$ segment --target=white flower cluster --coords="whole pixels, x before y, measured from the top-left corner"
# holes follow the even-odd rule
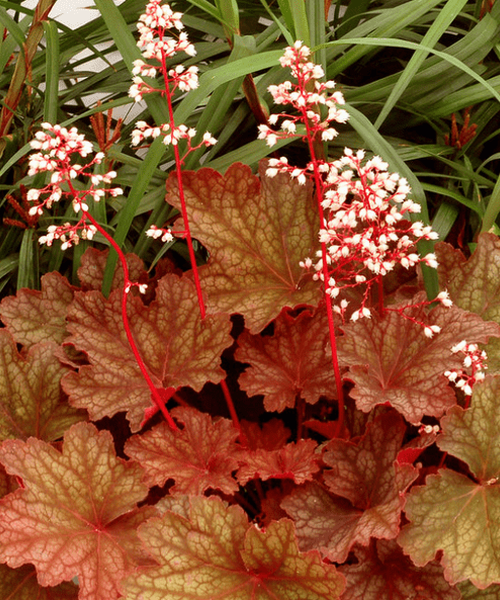
[[[421,221],[410,222],[408,216],[420,212],[421,206],[409,199],[410,188],[406,179],[388,171],[388,164],[376,155],[365,162],[365,151],[346,148],[341,159],[329,163],[315,158],[312,141],[320,137],[324,142],[333,139],[338,133],[329,123],[345,123],[348,119],[348,112],[339,107],[345,103],[341,92],[330,93],[335,85],[332,81],[322,83],[317,81],[325,76],[323,69],[309,60],[311,51],[299,41],[287,48],[280,61],[281,65],[290,69],[297,82],[288,82],[268,87],[276,104],[288,104],[295,110],[293,115],[284,113],[271,115],[269,124],[274,125],[281,119],[281,131],[275,131],[265,124],[259,127],[259,137],[272,146],[280,139],[297,135],[298,125],[302,123],[305,133],[300,134],[311,150],[311,161],[304,169],[290,165],[286,157],[272,158],[268,161],[267,176],[274,177],[280,173],[286,173],[303,186],[309,179],[314,182],[318,199],[318,208],[322,222],[319,238],[322,247],[315,259],[307,258],[299,264],[304,268],[314,270],[313,279],[325,282],[325,292],[335,301],[343,291],[362,285],[365,289],[360,308],[351,313],[351,321],[372,316],[367,306],[371,288],[398,265],[408,269],[422,263],[435,269],[439,265],[433,252],[421,257],[416,250],[416,244],[422,240],[436,240],[438,235]],[[425,325],[404,314],[404,309],[396,309],[405,317],[422,326],[426,336],[431,337],[441,329],[436,325]],[[348,304],[347,299],[339,299],[333,309],[344,317]],[[435,299],[445,306],[451,306],[451,301],[445,291]],[[328,107],[328,115],[322,119],[320,107]]]
[[[474,385],[479,381],[484,380],[487,360],[487,355],[485,351],[481,351],[477,344],[469,343],[463,340],[451,348],[452,353],[456,354],[461,352],[464,356],[463,363],[463,369],[450,371],[447,371],[443,374],[460,389],[463,391],[466,396],[471,396]]]
[[[293,47],[288,47],[280,60],[281,66],[290,68],[293,76],[297,79],[296,83],[286,81],[278,85],[272,85],[267,89],[273,97],[275,104],[282,105],[290,105],[297,111],[299,115],[275,114],[270,116],[269,121],[270,125],[276,125],[280,117],[283,118],[280,132],[274,130],[267,125],[260,125],[258,139],[265,139],[269,146],[275,145],[277,140],[297,135],[297,123],[305,122],[313,136],[320,132],[322,141],[329,141],[335,138],[338,134],[337,130],[330,126],[331,122],[346,123],[349,117],[347,110],[337,108],[345,103],[344,98],[341,92],[329,93],[336,86],[333,81],[322,82],[316,81],[324,77],[324,72],[321,66],[309,61],[310,49],[297,40]],[[328,109],[328,115],[323,119],[315,108],[319,105],[325,105]],[[309,91],[312,86],[314,91]]]
[[[174,241],[174,236],[169,228],[158,228],[157,226],[153,225],[146,231],[146,235],[154,239],[161,239],[163,243],[169,242],[169,243]]]
[[[368,291],[378,276],[384,276],[399,264],[407,269],[421,262],[431,267],[437,268],[436,256],[431,253],[421,258],[415,250],[416,243],[421,240],[436,240],[438,235],[431,228],[418,221],[411,223],[406,219],[407,215],[420,212],[420,205],[406,198],[411,190],[406,180],[395,173],[388,173],[388,165],[376,156],[364,163],[365,153],[360,150],[355,153],[347,148],[341,160],[320,165],[324,178],[325,188],[322,204],[325,214],[324,224],[319,234],[320,243],[326,244],[329,279],[327,283],[327,292],[335,300],[343,289],[365,284]],[[309,257],[301,265],[315,270],[314,278],[324,280],[322,251],[318,251],[316,263]],[[289,171],[287,161],[274,159],[270,161],[272,177],[279,171]],[[352,321],[368,315],[367,310],[353,312]],[[303,177],[309,176],[312,164],[301,173]],[[436,332],[433,327],[425,331],[428,336]],[[335,308],[343,315],[342,305]]]
[[[182,12],[173,12],[168,4],[161,4],[160,0],[151,0],[146,7],[146,12],[140,16],[137,26],[140,36],[137,46],[141,49],[143,57],[147,61],[156,60],[159,64],[152,64],[141,59],[134,60],[133,77],[133,84],[130,88],[129,95],[137,102],[141,101],[144,94],[160,91],[144,81],[143,77],[155,77],[159,70],[165,78],[165,84],[172,86],[172,93],[177,88],[186,92],[198,87],[198,68],[194,66],[187,68],[179,65],[168,71],[166,67],[166,60],[179,52],[184,52],[191,56],[196,56],[196,51],[194,45],[190,43],[187,34],[182,32],[173,37],[167,36],[165,31],[174,29],[179,31],[184,28],[182,21]]]
[[[188,144],[188,152],[195,150],[203,145],[208,146],[214,145],[217,141],[210,133],[206,132],[203,136],[202,140],[198,146],[191,146],[191,140],[196,134],[196,130],[188,127],[184,125],[180,125],[172,130],[169,124],[164,124],[159,127],[151,127],[144,121],[136,121],[136,127],[132,133],[132,138],[131,145],[135,146],[150,138],[154,139],[162,135],[164,145],[177,145],[181,139],[187,140]]]
[[[174,38],[164,36],[167,30],[175,29],[180,31],[183,27],[182,20],[182,12],[173,12],[168,4],[161,4],[159,0],[152,0],[146,7],[146,12],[140,18],[137,26],[140,33],[138,45],[142,50],[143,57],[148,61],[156,60],[159,64],[152,64],[141,59],[134,61],[133,76],[133,84],[130,88],[129,95],[137,102],[141,101],[144,94],[158,92],[167,97],[167,101],[171,106],[171,97],[177,88],[184,92],[188,92],[198,87],[198,69],[195,65],[186,68],[182,65],[178,65],[171,69],[167,68],[166,60],[178,52],[183,51],[192,56],[196,54],[194,46],[190,44],[186,33],[182,32]],[[207,147],[216,144],[216,139],[207,131],[198,145],[192,146],[191,141],[196,134],[196,130],[183,124],[175,126],[164,124],[159,127],[152,127],[143,121],[138,121],[132,133],[132,146],[136,146],[149,138],[153,139],[162,135],[164,144],[176,146],[181,139],[188,140],[187,154],[203,146]],[[164,76],[164,88],[157,88],[144,81],[143,77],[155,77],[158,71]]]
[[[27,200],[33,204],[29,211],[30,215],[42,215],[45,208],[49,209],[63,198],[71,199],[75,213],[83,212],[84,214],[77,225],[65,224],[61,226],[50,226],[46,235],[39,238],[40,244],[52,245],[54,240],[61,240],[63,250],[77,244],[79,239],[92,239],[96,231],[95,226],[87,224],[85,214],[88,210],[87,198],[91,197],[94,201],[98,201],[107,193],[115,197],[124,193],[121,188],[100,188],[100,184],[111,184],[117,174],[114,170],[104,174],[93,173],[93,166],[102,162],[104,154],[99,152],[92,156],[94,146],[75,128],[67,129],[56,124],[42,123],[42,131],[35,133],[35,139],[30,144],[33,149],[39,151],[30,156],[28,174],[32,176],[39,173],[50,172],[51,176],[48,184],[41,189],[30,189],[27,194]],[[85,179],[91,183],[83,189],[74,185],[77,178]],[[80,158],[91,158],[84,165],[74,162]]]
[[[81,239],[88,240],[92,240],[97,230],[95,226],[91,224],[82,223],[76,226],[68,222],[61,226],[52,225],[48,227],[46,235],[39,238],[39,244],[44,245],[51,246],[55,240],[61,240],[61,250],[65,250],[74,245],[78,245],[80,240]]]
[[[183,51],[193,57],[196,53],[194,46],[190,44],[186,32],[181,32],[175,39],[164,35],[165,31],[175,29],[179,31],[185,28],[181,20],[183,15],[181,12],[173,12],[168,4],[162,4],[160,0],[151,0],[146,6],[145,13],[140,16],[138,21],[137,28],[140,34],[140,38],[138,42],[138,47],[142,49],[143,56],[147,59],[155,58],[160,61],[172,56],[178,52]]]

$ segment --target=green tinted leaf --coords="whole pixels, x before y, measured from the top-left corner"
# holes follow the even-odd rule
[[[315,455],[316,443],[312,440],[298,440],[297,443],[290,443],[281,448],[273,450],[258,449],[246,452],[241,456],[240,460],[243,464],[237,472],[237,478],[241,485],[245,485],[249,480],[258,478],[262,480],[275,479],[292,479],[295,483],[300,484],[313,479],[314,474],[319,471],[318,461],[319,457]]]
[[[468,578],[476,586],[482,588],[500,581],[500,488],[498,481],[500,474],[500,417],[497,407],[500,390],[500,376],[488,377],[474,388],[471,406],[467,411],[455,406],[442,421],[443,435],[438,440],[439,447],[466,462],[475,478],[447,469],[441,469],[438,475],[427,477],[426,485],[414,488],[409,494],[405,511],[410,522],[401,532],[399,541],[418,567],[433,559],[438,550],[442,550],[446,579],[453,584]]]
[[[348,324],[344,328],[345,335],[338,340],[339,357],[344,364],[349,366],[349,378],[356,384],[351,394],[360,410],[368,412],[379,404],[388,403],[395,408],[411,423],[419,424],[424,414],[439,417],[456,402],[455,392],[449,387],[449,383],[444,374],[445,370],[461,369],[461,358],[451,352],[451,347],[464,339],[471,342],[486,342],[490,336],[499,336],[500,330],[496,324],[484,321],[475,315],[454,307],[450,308],[437,307],[428,314],[421,306],[405,310],[405,314],[418,322],[441,327],[441,332],[430,339],[424,335],[423,327],[395,312],[388,312],[382,318],[374,313],[371,318]]]
[[[416,567],[408,557],[404,555],[401,549],[395,541],[378,540],[367,548],[357,546],[354,551],[358,563],[341,566],[339,570],[346,576],[347,584],[342,600],[359,600],[361,592],[363,600],[403,600],[423,598],[446,600],[460,600],[460,592],[448,584],[444,578],[442,568],[437,561],[430,562],[423,568]]]
[[[437,243],[436,250],[439,262],[438,274],[442,287],[448,290],[451,298],[456,305],[479,315],[485,320],[493,321],[500,324],[500,240],[495,234],[483,233],[478,236],[476,249],[468,261],[461,251],[453,249],[449,244]],[[500,368],[500,340],[490,339],[486,350],[488,355],[488,368],[496,373]]]
[[[58,439],[68,427],[84,418],[84,413],[71,408],[61,396],[60,379],[70,370],[62,366],[57,356],[58,346],[50,341],[33,345],[27,354],[21,355],[18,351],[13,339],[6,330],[0,330],[0,440],[11,438],[19,438],[26,439],[31,436],[50,441]]]
[[[398,534],[401,509],[404,503],[402,493],[415,477],[417,471],[409,465],[398,467],[395,462],[405,431],[404,422],[394,411],[375,420],[368,428],[366,433],[357,444],[336,439],[329,442],[324,457],[326,464],[332,467],[324,472],[326,484],[333,494],[328,493],[324,486],[313,483],[297,488],[281,502],[281,506],[294,519],[301,550],[318,549],[332,561],[344,562],[355,543],[367,545],[371,537],[389,539],[395,538]]]
[[[63,276],[56,272],[44,274],[41,279],[41,291],[26,289],[19,290],[16,296],[10,296],[3,299],[0,305],[0,315],[4,323],[17,342],[26,346],[30,346],[41,341],[53,341],[60,345],[67,335],[65,319],[67,309],[72,300],[75,290]]]
[[[262,329],[286,307],[308,304],[317,305],[321,298],[321,287],[305,277],[299,262],[308,256],[312,256],[317,248],[318,218],[313,206],[310,186],[301,186],[285,175],[271,179],[263,175],[265,165],[261,164],[261,180],[253,175],[248,167],[235,163],[224,176],[208,168],[182,174],[191,232],[210,252],[209,264],[200,270],[201,285],[207,295],[207,306],[210,311],[237,312],[244,315],[247,328],[254,333]],[[176,177],[171,177],[167,183],[168,202],[180,209]]]
[[[92,425],[82,423],[73,426],[65,434],[62,453],[46,443],[31,437],[26,443],[19,440],[6,440],[0,448],[0,459],[10,474],[14,474],[22,479],[23,487],[3,498],[0,507],[0,560],[15,568],[27,563],[33,563],[37,570],[39,583],[46,586],[53,586],[78,576],[80,587],[79,600],[114,600],[120,597],[118,586],[120,580],[140,562],[148,562],[136,536],[136,527],[156,511],[148,507],[137,509],[135,505],[145,497],[148,488],[141,482],[142,470],[139,465],[127,463],[116,457],[112,438],[109,432],[100,432]]]
[[[314,316],[309,312],[304,312],[295,318],[285,311],[274,321],[274,332],[272,336],[251,335],[245,331],[238,339],[239,347],[235,355],[236,360],[250,365],[239,378],[239,386],[250,395],[264,395],[265,410],[282,412],[285,408],[294,408],[298,396],[313,404],[323,395],[331,397],[335,388],[335,381],[332,365],[331,353],[327,351],[329,340],[328,323],[325,311],[318,311]]]
[[[210,416],[190,408],[179,407],[172,410],[171,414],[184,425],[181,429],[174,431],[166,423],[162,423],[150,431],[140,435],[133,436],[126,442],[125,453],[139,463],[145,470],[145,480],[150,486],[155,485],[163,486],[168,478],[174,479],[176,484],[168,493],[201,495],[209,488],[221,490],[224,494],[232,494],[237,491],[238,487],[232,473],[238,466],[237,458],[241,447],[234,443],[239,434],[229,419],[219,419],[214,422]]]
[[[332,565],[323,564],[317,552],[303,554],[298,551],[293,525],[288,519],[271,523],[264,533],[250,523],[240,506],[228,506],[218,498],[194,496],[190,500],[189,514],[182,516],[173,512],[166,512],[161,519],[154,519],[140,528],[140,536],[159,565],[142,574],[132,576],[125,582],[126,600],[182,600],[186,598],[204,600],[273,600],[285,598],[289,600],[337,600],[343,589],[343,579]]]
[[[229,333],[231,326],[228,315],[219,314],[200,319],[194,284],[187,279],[170,274],[161,279],[156,290],[156,300],[146,307],[138,296],[129,295],[127,309],[133,335],[145,364],[156,387],[161,390],[188,385],[198,392],[207,381],[219,382],[225,375],[220,366],[220,355],[224,349],[233,343]],[[71,404],[79,408],[86,407],[94,420],[126,410],[133,430],[138,431],[148,408],[152,407],[151,393],[128,343],[121,316],[122,290],[115,290],[107,300],[99,291],[78,292],[68,312],[68,330],[72,335],[69,341],[88,356],[90,364],[81,367],[78,373],[71,373],[64,378],[63,386],[69,395]]]

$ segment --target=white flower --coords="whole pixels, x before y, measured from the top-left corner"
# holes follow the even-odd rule
[[[433,336],[441,331],[440,327],[436,325],[430,325],[432,326],[428,326],[424,327],[424,333],[428,338],[432,338]]]
[[[453,303],[449,297],[449,293],[446,291],[441,291],[436,298],[443,306],[448,307],[452,307]]]

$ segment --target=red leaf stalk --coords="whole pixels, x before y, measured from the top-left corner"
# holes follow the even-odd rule
[[[247,440],[245,435],[242,430],[241,425],[238,418],[227,383],[224,378],[220,383],[222,391],[232,419],[234,427],[239,430],[239,439],[241,444],[246,447],[247,445]]]

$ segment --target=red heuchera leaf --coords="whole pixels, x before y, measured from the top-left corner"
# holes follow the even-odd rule
[[[244,315],[247,328],[253,333],[259,332],[284,308],[307,304],[315,306],[321,301],[321,287],[306,274],[298,263],[308,256],[313,256],[318,246],[319,220],[313,206],[310,184],[302,186],[283,173],[272,179],[265,176],[265,161],[260,166],[261,179],[254,176],[248,166],[238,163],[231,165],[224,176],[209,168],[183,172],[183,183],[191,232],[210,252],[209,264],[200,270],[201,283],[208,296],[208,306],[212,311],[237,312]],[[176,178],[174,175],[167,181],[167,202],[180,209]]]
[[[137,526],[156,512],[150,506],[138,510],[135,505],[147,495],[147,488],[142,481],[143,469],[138,465],[129,463],[116,457],[112,438],[108,431],[99,432],[92,424],[78,423],[65,433],[62,453],[45,442],[32,438],[25,442],[18,440],[6,440],[0,448],[0,459],[10,474],[15,474],[22,479],[24,486],[0,500],[0,560],[15,568],[27,563],[35,564],[39,583],[44,586],[54,586],[78,576],[80,587],[79,600],[112,600],[119,597],[118,582],[138,563],[144,562],[145,558],[138,542],[136,531]]]
[[[60,384],[61,377],[69,371],[54,357],[58,346],[51,342],[34,344],[23,357],[18,351],[15,343],[7,330],[0,330],[0,441],[9,438],[26,438],[33,436],[49,441],[59,438],[69,426],[83,419],[83,413],[70,407],[62,396]]]
[[[426,485],[413,488],[409,494],[405,511],[410,522],[401,532],[399,540],[404,550],[419,567],[433,559],[438,549],[443,551],[442,562],[447,580],[454,583],[468,579],[477,587],[484,588],[493,583],[500,583],[500,414],[498,410],[498,399],[500,395],[500,375],[496,375],[475,386],[470,409],[464,410],[456,405],[442,420],[443,435],[438,438],[437,443],[440,448],[467,463],[476,480],[463,474],[442,468],[438,474],[427,478]]]
[[[301,549],[307,550],[313,548],[320,549],[331,561],[344,562],[355,542],[367,546],[371,537],[390,539],[396,537],[399,531],[400,515],[403,504],[402,493],[415,477],[417,472],[411,465],[400,466],[394,463],[405,432],[405,425],[397,413],[391,412],[381,416],[369,425],[366,433],[357,444],[337,439],[331,440],[324,455],[324,462],[334,468],[324,472],[325,482],[335,495],[330,494],[317,484],[309,484],[295,490],[283,500],[282,506],[295,521]]]
[[[5,565],[0,565],[0,597],[3,600],[77,600],[78,596],[78,587],[72,583],[63,583],[55,587],[42,587],[38,584],[34,567],[26,565],[17,569],[12,569]]]
[[[62,343],[67,334],[65,324],[66,311],[73,298],[75,288],[61,275],[57,272],[44,274],[41,279],[41,291],[26,289],[19,290],[16,296],[10,296],[3,299],[0,304],[0,316],[17,343],[29,346],[38,342],[51,340],[58,344]]]
[[[81,259],[81,265],[78,269],[78,277],[81,283],[83,289],[101,290],[106,265],[109,253],[109,250],[100,251],[94,248],[88,248],[83,255]],[[126,254],[125,256],[129,272],[129,277],[131,281],[138,282],[147,282],[147,273],[144,267],[143,261],[136,254]],[[111,289],[122,288],[124,283],[123,269],[119,263],[115,269]]]
[[[332,565],[324,564],[317,552],[302,554],[298,551],[293,525],[289,520],[273,521],[264,532],[249,523],[240,506],[228,506],[218,498],[195,496],[190,499],[189,516],[168,511],[159,519],[153,519],[139,528],[140,536],[159,565],[139,574],[130,576],[125,584],[126,600],[179,600],[184,597],[193,600],[301,600],[337,600],[344,587],[343,578]]]
[[[436,244],[436,250],[439,261],[438,274],[442,287],[448,289],[451,298],[456,305],[464,309],[480,315],[483,319],[493,321],[500,324],[500,274],[497,266],[500,260],[500,241],[497,235],[483,233],[478,236],[478,242],[475,250],[471,257],[467,260],[461,252],[444,243]],[[487,348],[489,370],[500,370],[500,339],[491,339]]]
[[[436,251],[439,257],[439,264],[438,273],[442,286],[447,289],[455,304],[464,309],[482,316],[484,320],[491,320],[500,323],[500,273],[496,267],[498,258],[500,258],[500,240],[497,235],[482,232],[478,237],[476,249],[468,261],[462,252],[445,243],[436,243]]]
[[[242,420],[240,424],[246,439],[248,447],[250,450],[264,449],[269,451],[281,448],[285,445],[291,434],[291,432],[283,423],[281,419],[272,418],[271,420],[264,423],[261,428],[258,423]]]
[[[302,312],[296,319],[284,310],[274,322],[274,334],[270,336],[251,335],[246,330],[238,339],[239,347],[234,355],[237,361],[251,364],[239,378],[239,386],[250,395],[264,395],[264,406],[267,411],[282,411],[286,408],[294,408],[297,397],[302,398],[313,405],[323,394],[331,397],[335,387],[335,380],[332,365],[331,352],[327,351],[329,338],[327,317],[325,311],[319,311],[314,315],[307,311]]]
[[[241,447],[234,442],[239,434],[230,420],[221,418],[215,421],[208,415],[191,408],[177,407],[170,413],[179,421],[184,424],[184,428],[174,432],[166,423],[161,423],[145,434],[132,436],[125,445],[126,454],[141,464],[145,471],[147,484],[163,486],[169,477],[175,480],[176,484],[169,493],[202,494],[209,488],[220,490],[226,494],[234,494],[239,488],[231,473],[238,468],[238,457]]]
[[[461,596],[459,591],[448,584],[443,576],[443,570],[437,561],[432,561],[424,568],[417,568],[394,541],[379,540],[366,548],[357,546],[354,550],[358,563],[339,567],[340,571],[346,576],[347,585],[341,600],[415,600],[419,599],[440,600],[459,600]]]
[[[500,329],[497,324],[485,322],[478,316],[454,307],[450,308],[436,307],[427,316],[422,307],[404,311],[419,321],[441,327],[441,332],[432,339],[426,337],[421,326],[416,324],[394,312],[387,312],[382,319],[376,312],[371,318],[348,324],[344,328],[345,335],[338,340],[339,356],[344,363],[351,366],[348,377],[356,384],[351,394],[360,410],[368,412],[378,404],[388,403],[395,408],[411,423],[419,424],[424,415],[440,417],[445,410],[456,403],[455,393],[444,374],[446,370],[461,369],[462,357],[451,353],[452,346],[465,339],[469,342],[486,342],[489,336],[500,336]]]
[[[243,464],[238,471],[236,476],[240,484],[244,485],[250,480],[256,478],[263,480],[272,479],[292,479],[295,483],[300,484],[312,479],[314,474],[319,470],[315,453],[317,444],[312,440],[300,440],[296,443],[291,443],[279,449],[270,451],[259,449],[245,453],[242,458]]]
[[[128,313],[133,334],[144,361],[157,388],[189,386],[198,392],[208,380],[217,383],[226,375],[220,366],[220,355],[233,341],[229,334],[231,325],[228,315],[213,315],[201,320],[194,285],[189,279],[168,275],[159,281],[155,301],[145,307],[140,299],[132,296],[128,297]],[[63,379],[63,386],[74,406],[87,408],[94,420],[126,410],[133,432],[140,428],[145,412],[152,404],[150,391],[138,367],[127,340],[121,318],[121,293],[117,290],[106,300],[99,291],[78,293],[68,312],[68,330],[73,334],[69,340],[77,349],[87,353],[91,365],[81,367],[78,373],[72,373]]]
[[[436,431],[428,431],[422,430],[417,437],[409,441],[399,452],[397,456],[397,462],[400,464],[409,463],[413,463],[427,447],[431,446],[436,441],[437,435]]]

